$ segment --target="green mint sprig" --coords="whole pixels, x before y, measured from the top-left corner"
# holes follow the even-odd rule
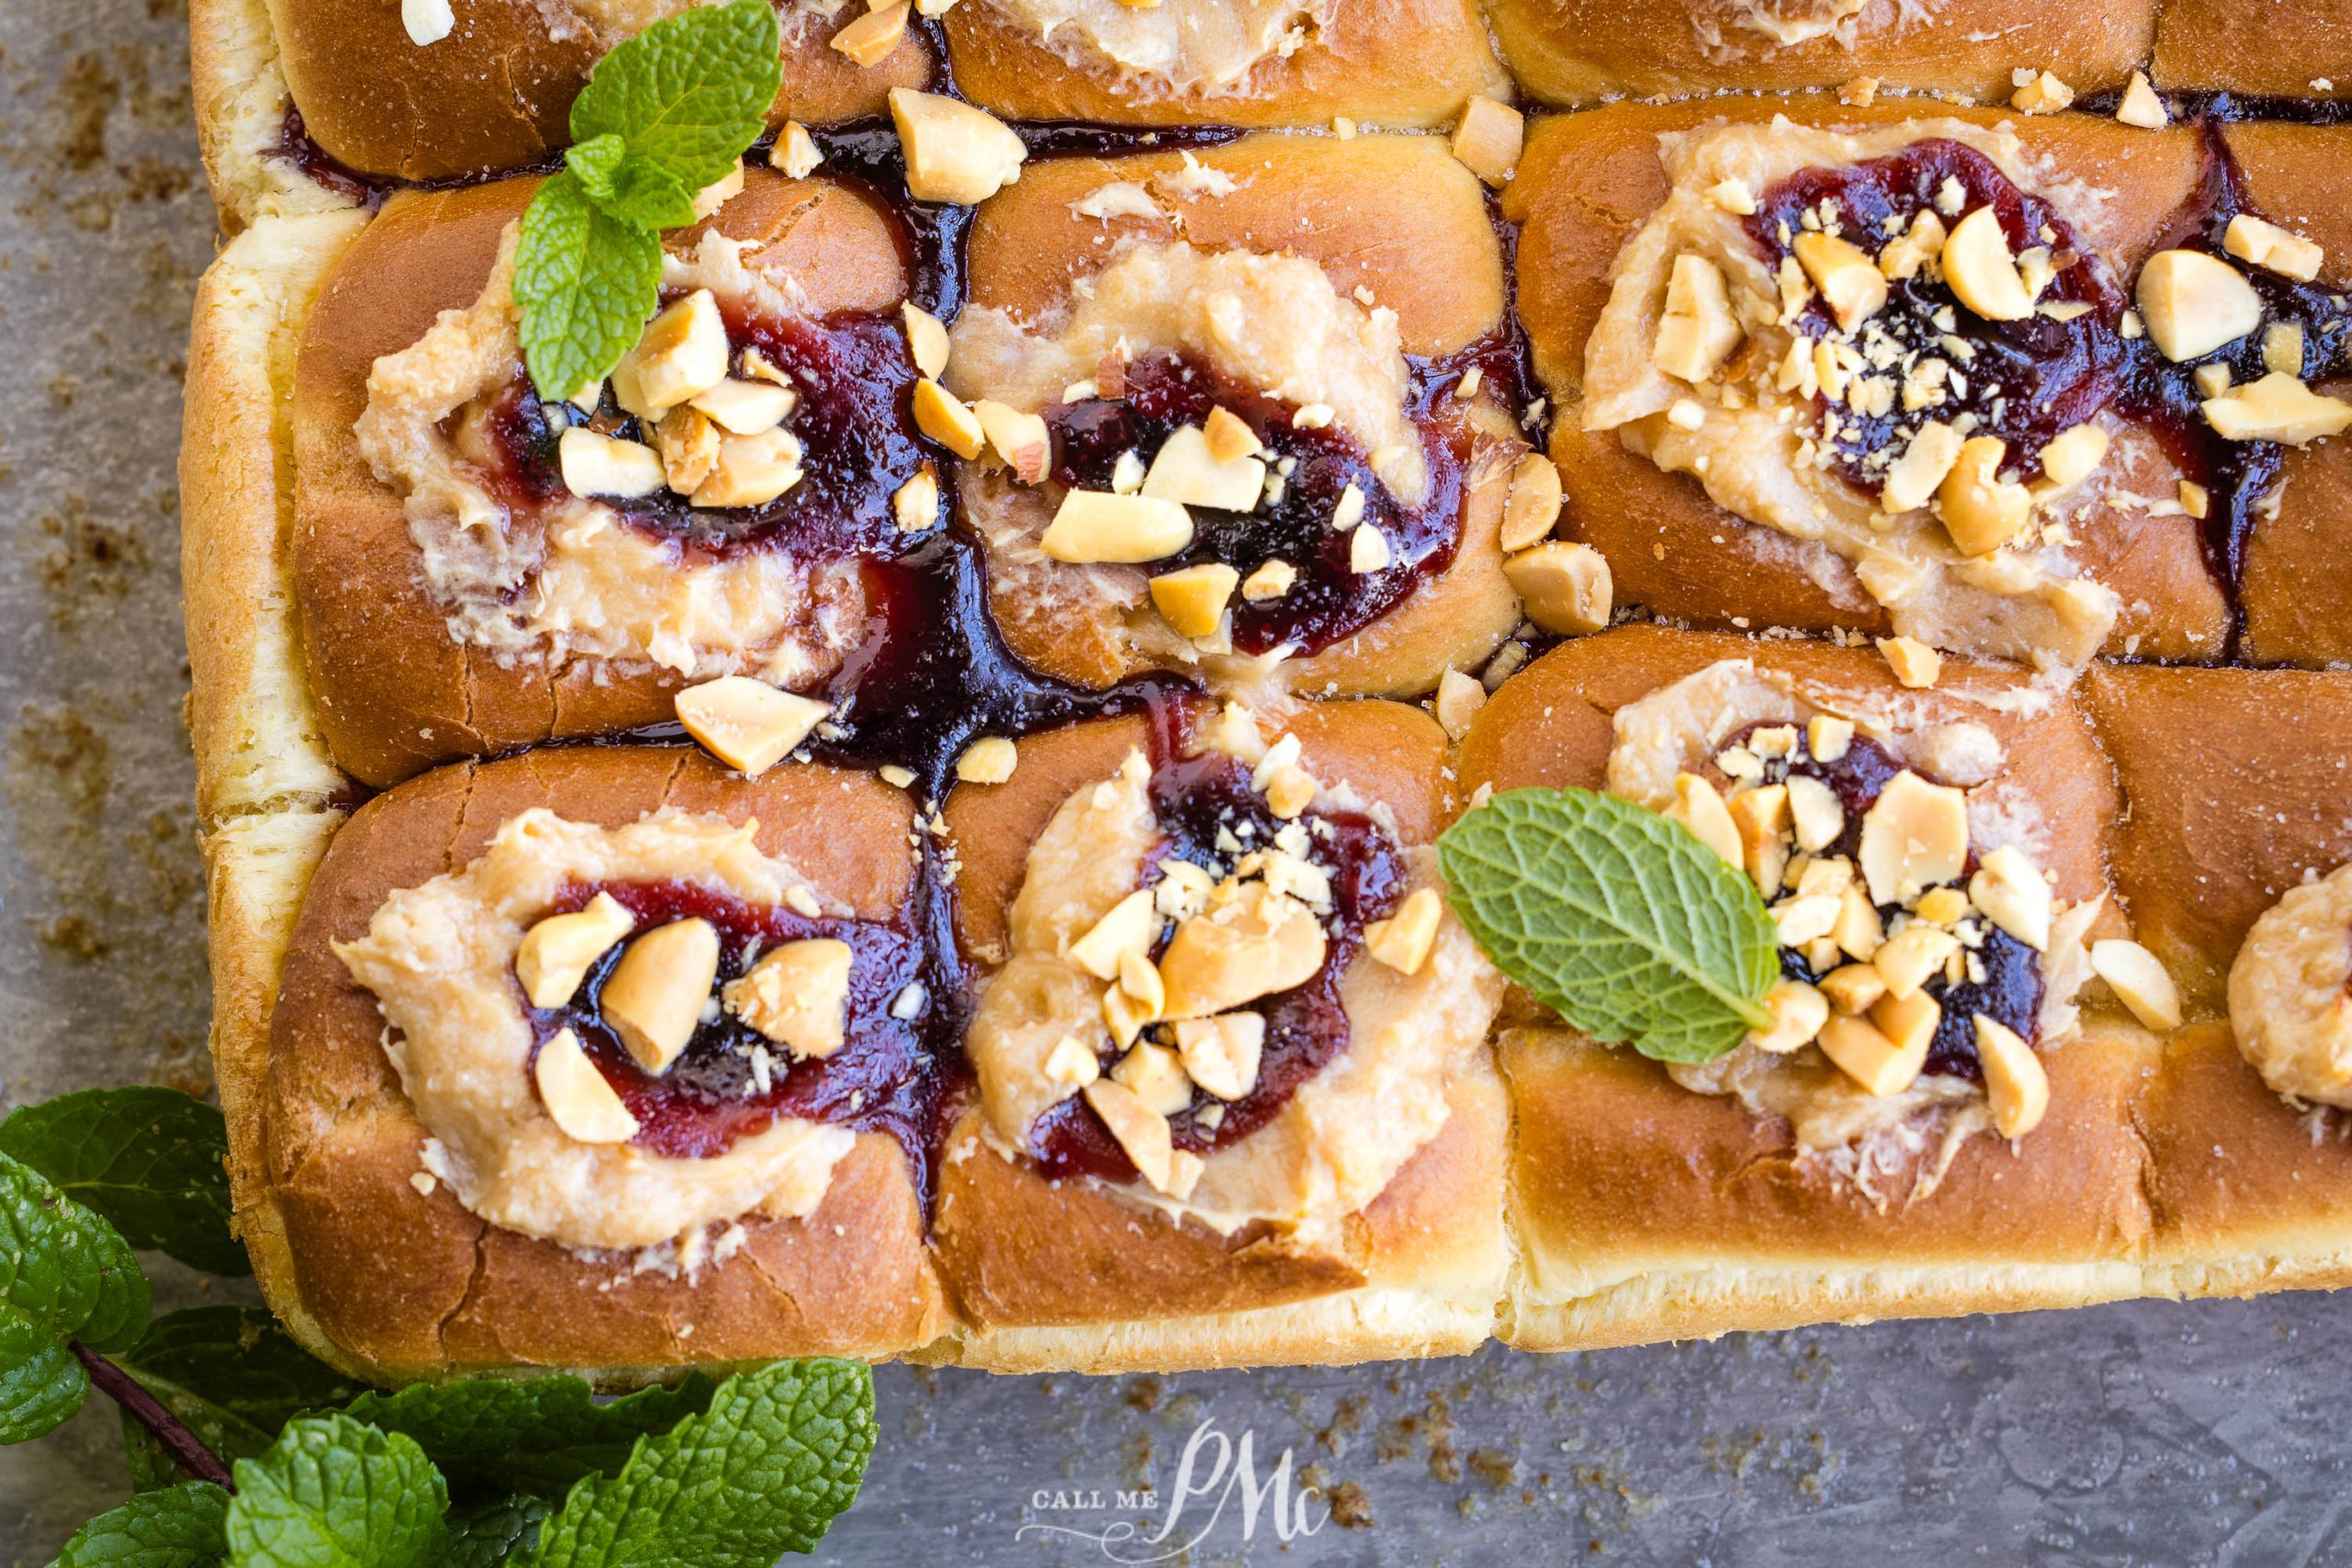
[[[236,1493],[224,1519],[230,1562],[236,1568],[421,1568],[436,1562],[447,1534],[447,1488],[417,1443],[340,1414],[290,1421],[270,1450],[235,1464]]]
[[[68,1541],[54,1568],[210,1568],[226,1562],[227,1549],[224,1529],[231,1495],[220,1487],[207,1483],[188,1482],[160,1491],[142,1493],[124,1505],[91,1519]]]
[[[306,1412],[343,1405],[361,1393],[360,1386],[304,1351],[266,1309],[208,1305],[158,1316],[138,1344],[114,1359],[213,1454],[227,1461],[258,1457],[271,1446],[287,1422]],[[181,1479],[173,1460],[136,1420],[126,1415],[124,1427],[135,1488],[169,1486]]]
[[[0,1155],[0,1444],[21,1442],[53,1429],[81,1408],[90,1387],[89,1374],[75,1349],[76,1343],[97,1352],[127,1348],[140,1338],[151,1314],[148,1283],[120,1235],[98,1214],[62,1193],[36,1169]]]
[[[734,0],[729,4],[699,7],[657,23],[605,55],[572,107],[566,169],[542,183],[522,221],[514,283],[526,367],[542,398],[566,400],[602,381],[629,347],[658,305],[662,230],[692,223],[695,194],[723,176],[760,133],[781,81],[779,23],[769,0]]]
[[[353,1417],[415,1439],[459,1490],[560,1496],[585,1475],[618,1473],[640,1437],[669,1431],[684,1417],[707,1410],[717,1384],[697,1372],[673,1387],[650,1388],[599,1404],[586,1382],[562,1375],[521,1382],[487,1381],[413,1385],[391,1393],[367,1392],[345,1407]]]
[[[251,1271],[243,1249],[232,1234],[225,1126],[220,1110],[184,1093],[158,1086],[79,1091],[16,1110],[0,1125],[0,1152],[39,1171],[66,1195],[105,1217],[132,1248],[158,1250],[206,1272],[237,1277]]]
[[[1778,939],[1754,886],[1681,825],[1623,799],[1595,792],[1533,788],[1497,795],[1442,833],[1437,847],[1453,908],[1497,964],[1570,1024],[1603,1042],[1624,1043],[1657,1060],[1696,1064],[1724,1054],[1770,1021],[1759,1001],[1778,977]]]

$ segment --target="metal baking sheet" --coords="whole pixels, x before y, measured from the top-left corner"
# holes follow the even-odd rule
[[[883,1441],[859,1504],[817,1555],[831,1563],[1080,1564],[1111,1562],[1832,1564],[1861,1561],[2065,1564],[2352,1564],[2345,1479],[2352,1412],[2340,1386],[2350,1309],[2320,1296],[2243,1303],[2134,1304],[2064,1314],[1728,1337],[1717,1343],[1542,1358],[1498,1351],[1436,1363],[1100,1380],[884,1369],[879,1374]],[[0,1107],[95,1083],[206,1083],[202,902],[183,730],[174,470],[187,307],[215,238],[190,127],[184,16],[176,0],[6,0],[0,7]],[[45,1564],[79,1520],[121,1498],[127,1483],[112,1412],[99,1402],[57,1436],[0,1453],[0,1563]],[[1234,1460],[1245,1438],[1261,1501],[1252,1516]],[[197,1280],[170,1275],[165,1305],[199,1300]]]

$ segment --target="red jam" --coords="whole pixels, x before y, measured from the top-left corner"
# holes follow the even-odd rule
[[[1350,1024],[1340,998],[1340,979],[1361,945],[1365,926],[1392,913],[1403,896],[1406,874],[1397,847],[1388,835],[1361,813],[1308,811],[1300,820],[1307,826],[1312,860],[1332,877],[1332,908],[1322,918],[1328,942],[1326,964],[1307,984],[1249,1005],[1267,1021],[1259,1077],[1250,1094],[1227,1105],[1195,1089],[1190,1105],[1170,1119],[1175,1146],[1202,1156],[1238,1142],[1274,1118],[1296,1089],[1348,1048]],[[1144,886],[1159,882],[1158,862],[1171,858],[1189,862],[1221,880],[1245,852],[1270,845],[1282,824],[1250,784],[1250,768],[1222,752],[1161,763],[1149,785],[1162,839],[1145,858]],[[1085,1175],[1119,1182],[1136,1179],[1134,1165],[1090,1105],[1074,1096],[1040,1117],[1033,1129],[1033,1154],[1049,1178]],[[1106,1034],[1099,1044],[1106,1073],[1119,1054]]]
[[[1270,467],[1283,458],[1295,462],[1277,499],[1246,513],[1193,506],[1194,541],[1182,554],[1153,564],[1154,571],[1209,561],[1233,566],[1245,577],[1269,560],[1283,560],[1297,570],[1295,584],[1280,597],[1255,603],[1237,597],[1231,612],[1232,644],[1244,654],[1261,654],[1286,644],[1303,655],[1318,652],[1386,614],[1424,581],[1446,570],[1458,545],[1469,430],[1448,399],[1442,406],[1424,376],[1411,410],[1430,467],[1430,494],[1410,511],[1396,502],[1357,442],[1336,427],[1295,429],[1295,410],[1193,358],[1161,353],[1141,357],[1127,367],[1124,396],[1084,400],[1046,412],[1056,445],[1052,478],[1065,486],[1107,491],[1119,457],[1132,451],[1148,465],[1176,428],[1204,422],[1220,405],[1248,423],[1264,447]],[[1378,527],[1390,546],[1391,564],[1376,572],[1356,574],[1350,565],[1351,536],[1330,525],[1336,508],[1351,482],[1366,499],[1363,520]]]
[[[2065,322],[2037,313],[2017,321],[1994,321],[1972,312],[1944,284],[1921,274],[1890,285],[1888,302],[1872,319],[1905,355],[1884,373],[1899,381],[1911,356],[1945,358],[1965,382],[1965,391],[1917,411],[1905,411],[1899,395],[1891,412],[1872,417],[1840,409],[1838,450],[1848,479],[1875,492],[1885,476],[1864,466],[1871,455],[1902,448],[1921,423],[1973,414],[1978,434],[1998,436],[2008,444],[2007,478],[2038,478],[2038,452],[2058,433],[2093,418],[2116,394],[2127,355],[2118,327],[2126,301],[2122,290],[2048,203],[2021,190],[1986,156],[1956,141],[1930,138],[1895,153],[1849,166],[1804,170],[1767,190],[1747,228],[1770,259],[1791,255],[1808,212],[1818,220],[1826,202],[1840,236],[1875,258],[1887,241],[1885,222],[1936,209],[1949,227],[1961,216],[1990,204],[2015,254],[2045,247],[2057,271],[2041,303],[2083,302],[2091,310]],[[1836,323],[1817,296],[1800,318],[1815,339],[1831,334]],[[1937,203],[1948,179],[1963,193],[1956,211],[1941,212]],[[1950,335],[1967,343],[1973,356],[1962,358],[1942,341]],[[1948,310],[1951,333],[1936,320]]]
[[[569,913],[606,892],[637,915],[639,931],[691,917],[709,920],[720,934],[720,964],[714,992],[750,967],[746,954],[808,938],[837,938],[853,950],[845,1043],[829,1056],[797,1060],[727,1013],[699,1027],[683,1055],[658,1078],[642,1071],[616,1037],[600,1009],[602,989],[628,944],[617,945],[593,968],[572,1000],[561,1008],[527,1010],[538,1043],[569,1027],[640,1125],[634,1145],[671,1158],[714,1156],[786,1116],[887,1132],[899,1138],[920,1167],[933,1143],[944,1083],[930,1037],[935,1020],[954,1008],[932,994],[936,982],[922,936],[896,925],[863,919],[805,917],[787,908],[755,906],[698,885],[669,883],[574,885],[546,912]],[[753,1063],[754,1047],[764,1047],[772,1065],[767,1088],[761,1088]],[[915,987],[912,1007],[899,1000]]]
[[[1972,953],[1978,976],[1952,984],[1939,975],[1921,988],[1939,1002],[1941,1010],[1924,1071],[1976,1079],[1983,1074],[1974,1042],[1973,1015],[1983,1013],[2011,1029],[2028,1043],[2037,1043],[2044,983],[2040,953],[1987,921],[1978,920],[1984,938]],[[1846,813],[1844,834],[1824,852],[1853,859],[1859,854],[1863,818],[1887,784],[1905,769],[1879,743],[1858,734],[1837,761],[1824,762],[1811,756],[1802,727],[1792,757],[1764,759],[1766,783],[1779,783],[1793,773],[1819,779],[1834,791]],[[1815,984],[1822,977],[1795,949],[1780,950],[1783,976]],[[1881,906],[1881,919],[1891,920],[1901,906]],[[1976,868],[1973,853],[1958,886]],[[1744,744],[1760,725],[1736,737]]]
[[[666,488],[644,498],[603,500],[625,523],[678,541],[684,562],[758,547],[782,548],[809,561],[897,554],[911,542],[894,524],[890,498],[921,468],[929,452],[911,423],[911,392],[916,378],[902,328],[896,317],[849,311],[819,321],[758,316],[731,305],[725,311],[741,373],[742,351],[754,348],[792,378],[799,400],[785,426],[803,443],[803,478],[782,496],[759,507],[700,508]],[[489,472],[494,493],[512,509],[526,511],[564,491],[556,446],[563,430],[576,422],[610,435],[652,444],[651,432],[618,408],[608,390],[594,415],[541,400],[519,375],[499,396],[490,417],[497,454]]]

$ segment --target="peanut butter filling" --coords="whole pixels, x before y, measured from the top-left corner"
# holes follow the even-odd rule
[[[471,308],[445,312],[416,344],[379,360],[369,376],[369,404],[356,426],[359,448],[378,477],[402,496],[423,583],[458,643],[485,650],[503,665],[603,660],[628,672],[661,668],[695,680],[744,673],[778,684],[805,684],[830,673],[861,637],[865,606],[854,561],[801,562],[786,550],[762,548],[686,558],[676,541],[623,524],[610,505],[567,491],[521,509],[502,502],[489,481],[480,428],[490,406],[521,371],[519,317],[511,297],[516,231],[510,227],[488,283]],[[666,258],[665,287],[698,289],[766,311],[793,312],[790,287],[748,265],[738,244],[711,233],[693,256]]]
[[[1231,1007],[1263,986],[1293,986],[1323,962],[1319,930],[1296,930],[1277,907],[1313,898],[1314,872],[1292,868],[1226,896],[1154,870],[1149,858],[1162,835],[1150,797],[1151,770],[1138,751],[1114,776],[1072,794],[1033,844],[1011,917],[1009,958],[983,989],[966,1045],[979,1078],[988,1143],[1008,1157],[1028,1154],[1040,1117],[1082,1094],[1136,1157],[1143,1179],[1115,1187],[1125,1197],[1227,1234],[1256,1221],[1309,1246],[1337,1245],[1343,1219],[1369,1203],[1447,1121],[1449,1082],[1475,1062],[1500,998],[1501,980],[1440,898],[1433,850],[1405,850],[1408,886],[1396,915],[1372,930],[1340,980],[1349,1043],[1257,1129],[1201,1156],[1166,1149],[1168,1107],[1185,1103],[1193,1081],[1220,1098],[1238,1099],[1258,1069],[1251,1013]],[[1348,785],[1320,785],[1286,762],[1281,740],[1257,770],[1278,809],[1362,808]],[[1174,935],[1141,985],[1133,954],[1148,951],[1161,919]],[[1123,1032],[1134,1042],[1105,1073],[1097,1057]],[[1170,1022],[1146,1033],[1136,1016]]]
[[[2254,923],[2232,966],[2228,985],[2229,1018],[2240,1051],[2275,1091],[2295,1100],[2352,1109],[2352,865],[2294,888]]]
[[[759,905],[819,903],[813,888],[793,867],[753,848],[754,827],[664,810],[619,829],[576,823],[535,808],[508,822],[468,866],[388,897],[362,938],[334,949],[355,978],[376,995],[388,1025],[385,1048],[424,1133],[420,1163],[474,1214],[503,1228],[574,1247],[628,1250],[680,1243],[682,1254],[696,1254],[707,1230],[750,1214],[800,1218],[816,1210],[855,1136],[843,1127],[785,1116],[707,1158],[670,1158],[631,1145],[626,1116],[566,1035],[536,1043],[524,992],[567,961],[559,935],[610,943],[617,936],[594,932],[599,908],[560,919],[579,929],[526,939],[567,886],[669,881],[704,885]],[[649,1036],[666,1027],[648,1013]]]
[[[1239,96],[1248,90],[1250,73],[1263,61],[1287,59],[1330,22],[1339,0],[1169,0],[1153,6],[1136,6],[1115,0],[980,0],[1011,25],[1033,36],[1074,68],[1114,73],[1129,89],[1155,95]]]
[[[1838,213],[1807,214],[1807,230],[1782,237],[1796,252],[1773,268],[1745,224],[1761,194],[1804,170],[1849,166],[1931,140],[1957,142],[1991,161],[2004,177],[2087,227],[2083,194],[2039,177],[2014,134],[1952,120],[1917,120],[1850,134],[1773,123],[1725,126],[1660,138],[1670,192],[1615,259],[1611,300],[1586,348],[1582,426],[1618,432],[1626,447],[1668,471],[1695,476],[1718,506],[1796,541],[1805,570],[1833,593],[1859,590],[1887,609],[1898,633],[1942,648],[2069,668],[2086,661],[2105,640],[2118,610],[2115,592],[2080,574],[2073,528],[2090,510],[2111,440],[2110,415],[2074,427],[2032,457],[2043,474],[2030,486],[2000,478],[2000,465],[2021,457],[1969,439],[1971,416],[1940,419],[1935,411],[1972,373],[1967,343],[1926,353],[1894,340],[1873,317],[1887,300],[1888,282],[1928,269],[1995,320],[2036,310],[2035,272],[1992,233],[1989,209],[1922,209],[1901,234],[1841,235]],[[1871,491],[1834,469],[1840,425],[1893,414],[1905,435],[1873,461]]]

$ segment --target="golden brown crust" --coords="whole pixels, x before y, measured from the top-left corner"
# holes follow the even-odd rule
[[[2086,116],[2020,118],[1917,100],[1852,109],[1815,100],[1717,100],[1680,105],[1626,105],[1541,121],[1505,201],[1506,214],[1521,222],[1517,294],[1540,377],[1556,401],[1552,452],[1569,496],[1562,531],[1598,547],[1611,563],[1618,599],[1693,625],[1888,630],[1884,615],[1836,562],[1830,592],[1815,582],[1785,536],[1715,507],[1693,478],[1666,472],[1624,448],[1616,432],[1584,432],[1577,413],[1586,344],[1609,298],[1611,264],[1622,245],[1667,194],[1656,138],[1723,120],[1752,121],[1784,113],[1801,123],[1828,127],[1881,125],[1919,116],[1957,116],[1983,125],[2013,122],[2031,156],[2048,158],[2064,175],[2107,193],[2085,233],[2121,276],[2132,276],[2165,220],[2191,191],[2200,163],[2193,132],[2151,132]],[[2227,605],[2207,566],[2195,521],[2099,504],[2075,528],[2083,572],[2113,587],[2122,600],[2108,651],[2196,660],[2219,658],[2227,627]],[[2144,458],[2112,477],[2115,487],[2139,495],[2171,497],[2181,475],[2148,444]]]
[[[2129,1111],[2155,1053],[2137,1032],[2097,1025],[2042,1056],[2052,1083],[2049,1118],[2015,1146],[1989,1135],[1968,1138],[1930,1193],[1896,1191],[1876,1203],[1823,1159],[1800,1159],[1783,1123],[1754,1116],[1730,1099],[1688,1092],[1638,1054],[1561,1031],[1510,1031],[1498,1047],[1516,1124],[1510,1193],[1518,1256],[1508,1340],[1527,1348],[1557,1348],[1841,1320],[2065,1304],[2136,1292],[2136,1264],[2149,1231],[2141,1149]]]
[[[959,5],[944,19],[948,53],[959,88],[969,100],[1010,118],[1145,124],[1308,125],[1347,116],[1367,125],[1416,129],[1450,121],[1471,95],[1508,98],[1512,93],[1475,5],[1464,0],[1350,0],[1306,45],[1286,58],[1263,61],[1231,90],[1174,93],[1144,80],[1122,79],[1108,64],[1075,65],[987,4]]]
[[[332,158],[364,174],[422,181],[527,166],[568,143],[568,109],[595,62],[618,38],[603,38],[563,0],[468,0],[458,7],[458,26],[446,39],[420,49],[401,24],[400,0],[269,0],[285,78],[309,134]],[[933,71],[922,33],[911,28],[893,52],[871,69],[859,66],[829,46],[829,32],[820,21],[785,44],[783,85],[769,118],[821,124],[879,112],[891,87],[927,85]]]
[[[2139,1120],[2149,1154],[2148,1190],[2154,1226],[2151,1293],[2247,1294],[2268,1289],[2331,1287],[2352,1283],[2352,1139],[2342,1113],[2292,1104],[2270,1090],[2240,1054],[2225,1024],[2191,1025],[2170,1037],[2143,1099]]]
[[[2311,0],[2290,5],[2247,5],[2245,0],[2165,0],[2159,9],[2151,76],[2162,89],[2217,89],[2247,96],[2274,95],[2292,98],[2335,97],[2352,94],[2352,9],[2338,0]]]
[[[1450,1087],[1453,1111],[1441,1136],[1418,1153],[1372,1206],[1349,1221],[1342,1252],[1301,1249],[1246,1229],[1227,1240],[1194,1222],[1172,1223],[1089,1181],[1051,1182],[983,1144],[975,1111],[951,1135],[943,1169],[936,1241],[943,1270],[967,1323],[980,1331],[1125,1324],[1123,1345],[1178,1364],[1194,1330],[1216,1337],[1216,1326],[1171,1322],[1149,1330],[1131,1325],[1194,1314],[1221,1317],[1358,1291],[1421,1292],[1450,1320],[1464,1284],[1500,1259],[1494,1224],[1507,1121],[1485,1062]],[[949,839],[958,858],[959,930],[967,949],[986,963],[1002,960],[1006,913],[1024,874],[1029,845],[1072,791],[1113,775],[1127,751],[1147,742],[1143,719],[1115,719],[1076,726],[1023,741],[1019,770],[1003,786],[959,786],[944,806]],[[1428,843],[1452,814],[1442,733],[1424,713],[1392,703],[1312,704],[1261,726],[1270,739],[1286,728],[1300,738],[1303,767],[1329,784],[1345,780],[1368,799],[1387,804],[1406,844]],[[1366,1330],[1380,1336],[1340,1359],[1383,1354],[1401,1327],[1392,1319]],[[1254,1346],[1227,1359],[1273,1359]]]
[[[1264,133],[1193,156],[1238,181],[1238,189],[1182,203],[1181,235],[1197,248],[1296,254],[1318,263],[1340,294],[1363,288],[1396,314],[1407,355],[1439,357],[1468,346],[1502,323],[1506,295],[1501,256],[1476,180],[1432,137],[1366,136],[1347,140]],[[1480,662],[1519,622],[1519,599],[1502,575],[1498,535],[1518,432],[1516,413],[1489,388],[1467,404],[1474,448],[1454,561],[1378,621],[1316,655],[1285,661],[1280,672],[1289,690],[1306,694],[1409,696],[1431,689],[1443,670]],[[1073,285],[1110,263],[1114,239],[1174,240],[1179,231],[1167,218],[1099,220],[1078,216],[1071,204],[1111,181],[1145,181],[1182,167],[1180,153],[1107,159],[1077,158],[1040,163],[980,209],[969,239],[970,304],[1002,309],[1023,321],[1049,319],[1068,303]],[[1046,601],[996,587],[990,600],[1012,650],[1036,668],[1084,685],[1104,686],[1144,665],[1107,627],[1095,603],[1074,595]]]
[[[458,644],[419,581],[418,555],[401,499],[371,473],[353,435],[375,359],[415,342],[439,311],[472,304],[489,276],[504,226],[526,205],[534,182],[512,181],[462,190],[396,197],[350,249],[322,292],[304,335],[294,400],[296,501],[291,560],[321,721],[337,763],[368,784],[387,784],[448,758],[502,751],[548,739],[607,735],[671,718],[674,675],[580,659],[553,672],[542,659],[502,666],[489,651]],[[758,170],[716,221],[729,235],[767,242],[752,265],[788,271],[818,311],[886,309],[904,297],[905,275],[888,217],[866,197],[821,180],[797,181]],[[673,243],[689,246],[698,231],[686,230]]]
[[[2352,860],[2352,812],[2347,812],[2346,758],[2352,758],[2352,673],[2095,666],[2086,679],[2086,699],[2120,783],[2124,809],[2115,831],[2114,880],[2142,941],[2165,963],[2192,1010],[2220,1010],[2228,968],[2249,925],[2290,887]]]
[[[2242,586],[2245,628],[2242,655],[2251,661],[2322,666],[2352,663],[2352,620],[2342,610],[2352,599],[2352,458],[2340,440],[2286,450],[2278,512],[2259,518],[2249,541]],[[2352,285],[2352,214],[2343,200],[2343,168],[2352,153],[2352,129],[2280,124],[2241,124],[2225,128],[2224,138],[2245,174],[2250,209],[2283,223],[2325,247],[2321,283],[2340,289]],[[2330,22],[2340,42],[2333,56],[2352,76],[2352,11],[2343,11]],[[2257,54],[2278,60],[2278,44],[2267,41]],[[2307,15],[2298,9],[2278,13],[2282,22]],[[2345,385],[2321,383],[2322,389],[2341,397]]]
[[[956,1354],[961,1363],[1009,1371],[1055,1369],[1107,1371],[1308,1362],[1336,1364],[1403,1356],[1467,1353],[1489,1334],[1504,1259],[1498,1215],[1510,1117],[1499,1081],[1485,1068],[1452,1085],[1447,1122],[1352,1224],[1349,1259],[1290,1253],[1261,1243],[1228,1244],[1194,1225],[1179,1226],[1081,1183],[1054,1184],[980,1146],[968,1122],[953,1136],[943,1180],[935,1245],[964,1323]]]
[[[1860,0],[1851,7],[1824,0],[1669,0],[1637,6],[1620,0],[1489,0],[1488,11],[1509,65],[1523,88],[1544,102],[1581,107],[1601,98],[1830,88],[1858,78],[1996,103],[2008,99],[2014,68],[2048,69],[2079,91],[2119,85],[2148,58],[2155,26],[2155,0],[2124,0],[2037,10],[2022,30],[2012,0],[1947,0],[1930,9],[1898,0]],[[1855,18],[1838,31],[1783,44],[1741,21],[1747,15],[1797,22],[1851,9]]]
[[[899,914],[912,891],[908,798],[865,776],[808,765],[743,781],[691,750],[614,747],[550,750],[499,762],[447,767],[369,802],[336,834],[295,926],[269,1046],[261,1190],[239,1193],[240,1209],[283,1231],[288,1267],[263,1272],[273,1306],[317,1333],[336,1362],[386,1380],[521,1366],[587,1367],[625,1378],[682,1364],[818,1353],[878,1356],[913,1350],[940,1332],[942,1303],[924,1248],[921,1207],[904,1153],[883,1134],[862,1134],[818,1210],[804,1222],[745,1218],[746,1246],[690,1282],[496,1230],[465,1212],[446,1187],[422,1194],[412,1184],[424,1135],[381,1048],[382,1015],[328,946],[358,937],[387,894],[468,863],[503,823],[533,806],[604,826],[621,826],[663,806],[761,823],[758,842],[868,919]]]

